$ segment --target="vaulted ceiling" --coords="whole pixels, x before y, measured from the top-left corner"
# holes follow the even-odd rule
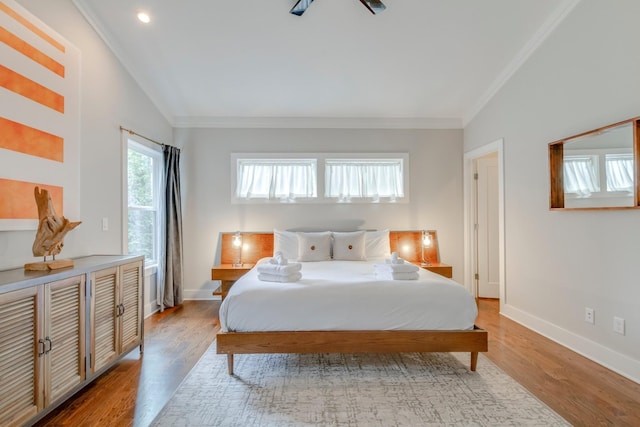
[[[315,0],[301,17],[288,13],[297,0],[73,0],[76,5],[173,126],[249,126],[261,123],[266,126],[282,123],[359,123],[371,127],[463,127],[570,11],[579,0],[383,0],[387,9],[374,15],[357,0]],[[135,16],[140,11],[148,12],[152,20],[144,25]]]

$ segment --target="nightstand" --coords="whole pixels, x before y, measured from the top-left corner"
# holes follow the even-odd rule
[[[254,264],[242,264],[239,266],[235,266],[232,264],[221,264],[213,267],[211,271],[211,280],[221,280],[221,286],[213,292],[213,296],[220,295],[223,301],[228,292],[235,282],[237,280],[245,274],[252,268],[254,267]]]
[[[424,265],[418,264],[418,265],[428,270],[441,275],[448,278],[452,278],[452,266],[446,264],[438,263],[432,263],[428,265]]]

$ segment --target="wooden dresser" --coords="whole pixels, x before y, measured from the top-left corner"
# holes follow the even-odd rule
[[[74,259],[74,267],[52,271],[27,271],[20,269],[0,271],[0,326],[0,426],[16,426],[35,423],[69,397],[88,384],[138,345],[143,352],[143,280],[144,258],[140,256],[99,255]]]

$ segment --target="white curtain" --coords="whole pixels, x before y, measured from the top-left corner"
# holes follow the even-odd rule
[[[594,158],[590,156],[565,156],[564,163],[564,189],[565,193],[574,193],[580,197],[588,197],[594,192],[600,191],[599,184],[599,180],[597,170],[597,163],[594,162]]]
[[[325,164],[325,197],[337,198],[342,201],[348,201],[353,198],[369,198],[377,202],[382,198],[388,198],[392,201],[399,197],[404,197],[403,183],[402,160],[356,160],[327,160]]]
[[[633,154],[607,154],[606,159],[607,191],[620,191],[633,192],[634,182],[634,173]]]
[[[317,196],[317,182],[316,161],[312,159],[269,160],[255,159],[243,159],[238,161],[236,197],[249,199],[256,198],[291,200],[298,198],[313,198]]]

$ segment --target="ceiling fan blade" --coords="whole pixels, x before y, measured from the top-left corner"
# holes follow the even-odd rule
[[[298,0],[296,4],[294,6],[290,11],[290,13],[295,15],[300,16],[304,13],[313,1],[314,0]]]
[[[362,4],[366,7],[374,14],[376,14],[385,10],[386,6],[379,0],[360,0]]]

